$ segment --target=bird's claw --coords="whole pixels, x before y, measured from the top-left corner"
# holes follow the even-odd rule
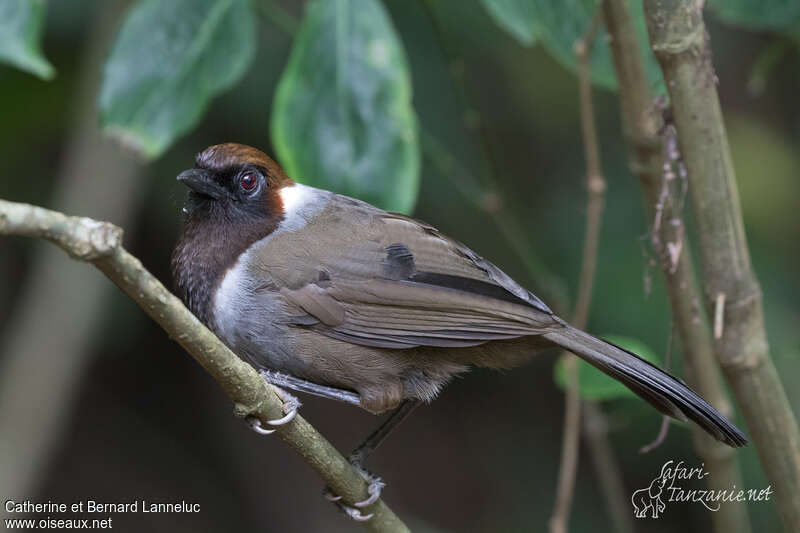
[[[281,389],[281,391],[283,398],[283,408],[286,415],[278,419],[267,421],[268,424],[272,426],[280,426],[291,422],[295,417],[301,404],[298,398]]]
[[[245,421],[249,426],[252,430],[261,435],[268,435],[273,433],[277,430],[273,429],[265,429],[262,425],[260,419],[253,415],[250,415],[245,418]]]
[[[334,503],[339,502],[342,498],[342,497],[332,492],[330,488],[326,486],[324,490],[323,491],[323,497],[329,501]]]
[[[373,504],[379,499],[383,488],[385,487],[385,483],[378,476],[366,475],[367,479],[369,483],[368,490],[369,497],[362,501],[354,503],[354,507],[363,508]]]
[[[362,522],[371,519],[374,513],[364,515],[361,510],[362,509],[377,502],[385,485],[385,484],[379,477],[369,474],[357,465],[354,465],[369,484],[368,491],[369,496],[364,501],[355,502],[352,507],[341,502],[342,496],[333,493],[330,488],[326,487],[323,494],[326,499],[334,503],[346,514],[354,520]]]
[[[374,516],[375,513],[363,514],[359,508],[341,503],[342,497],[333,493],[327,486],[323,492],[323,496],[329,501],[333,503],[343,512],[352,519],[359,522],[364,522],[370,519]]]
[[[277,419],[266,421],[267,424],[274,427],[284,425],[292,421],[295,417],[301,404],[298,398],[281,389],[283,400],[283,408],[286,415]],[[268,435],[273,433],[277,430],[264,428],[260,419],[252,414],[244,418],[252,430],[261,435]]]
[[[374,515],[374,513],[370,513],[366,515],[363,515],[360,510],[352,507],[341,505],[342,510],[352,519],[359,522],[365,522],[371,519]]]

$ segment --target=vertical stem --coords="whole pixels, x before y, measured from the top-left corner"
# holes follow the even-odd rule
[[[609,431],[607,418],[597,402],[586,400],[583,404],[584,413],[583,420],[583,434],[586,440],[602,492],[606,501],[613,528],[616,533],[630,533],[634,531],[630,500],[630,493],[626,491],[622,479],[621,469],[608,438]]]
[[[607,0],[604,6],[606,26],[611,37],[611,48],[618,80],[623,127],[631,149],[630,167],[639,177],[647,206],[652,214],[656,205],[662,205],[661,220],[681,220],[682,216],[676,201],[666,202],[661,201],[663,152],[659,135],[660,119],[656,114],[627,0]],[[662,249],[656,249],[670,298],[673,320],[681,340],[689,383],[716,408],[730,417],[732,410],[713,358],[713,350],[707,325],[700,311],[701,296],[698,290],[689,246],[683,246],[675,263],[664,251],[663,244],[682,237],[675,234],[675,228],[683,226],[661,223],[653,239]],[[711,438],[698,428],[693,426],[694,446],[711,474],[708,479],[709,488],[742,487],[740,468],[734,450]],[[731,532],[749,533],[751,529],[746,505],[730,505],[722,506],[712,517],[716,533]]]
[[[713,69],[708,35],[702,17],[701,8],[695,0],[645,0],[644,5],[651,45],[661,66],[672,104],[679,145],[690,176],[691,195],[701,247],[706,312],[713,313],[716,301],[724,298],[719,314],[722,326],[719,337],[713,340],[713,351],[736,396],[759,454],[760,460],[773,489],[786,531],[800,532],[800,431],[771,358],[764,327],[761,290],[753,272],[746,240],[732,161],[716,87],[717,80]]]
[[[583,39],[575,43],[575,50],[579,63],[579,100],[586,170],[587,198],[587,213],[584,244],[578,294],[572,322],[575,327],[583,329],[586,325],[591,300],[602,216],[604,210],[606,183],[602,173],[598,141],[594,117],[590,72],[590,53],[592,44],[601,20],[599,8],[592,19]],[[549,525],[551,533],[562,533],[566,531],[572,502],[578,461],[581,403],[578,380],[578,362],[574,356],[563,354],[567,377],[567,390],[565,396],[565,416],[559,475],[553,512]]]

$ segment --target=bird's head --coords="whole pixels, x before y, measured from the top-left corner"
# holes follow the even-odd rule
[[[172,267],[177,289],[184,301],[201,320],[208,323],[210,304],[214,289],[223,274],[249,246],[272,233],[286,216],[281,192],[284,188],[295,186],[293,182],[272,159],[259,150],[232,142],[209,147],[196,156],[195,167],[181,173],[177,179],[190,189],[184,210],[185,214],[184,227],[173,253]]]
[[[259,150],[249,146],[233,143],[225,143],[211,146],[197,155],[195,167],[181,173],[177,179],[191,189],[185,209],[189,218],[199,217],[209,222],[215,220],[230,222],[253,222],[271,219],[277,221],[284,214],[279,190],[294,183],[275,161]]]

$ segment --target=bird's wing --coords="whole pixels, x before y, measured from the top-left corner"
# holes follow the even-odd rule
[[[554,318],[546,305],[495,266],[465,246],[446,237],[430,226],[407,217],[391,213],[342,197],[335,197],[330,206],[301,229],[271,238],[259,255],[269,274],[276,282],[292,313],[292,323],[355,344],[392,348],[409,348],[419,346],[474,346],[491,340],[513,338],[538,332],[553,324]]]

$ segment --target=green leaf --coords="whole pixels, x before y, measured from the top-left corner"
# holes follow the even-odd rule
[[[531,0],[481,0],[484,7],[497,24],[518,40],[521,44],[528,46],[533,45],[539,34],[536,2]]]
[[[128,13],[105,67],[100,99],[101,116],[105,132],[117,137],[147,158],[155,158],[161,154],[182,134],[190,130],[200,119],[210,100],[222,91],[232,86],[245,72],[253,57],[255,45],[254,23],[249,0],[139,0]]]
[[[0,61],[14,66],[46,80],[53,79],[55,71],[51,64],[46,60],[41,51],[41,39],[44,20],[45,6],[43,0],[1,0],[0,5]]]
[[[414,208],[419,188],[420,159],[416,118],[411,103],[411,82],[404,50],[383,6],[375,0],[323,0],[310,3],[278,86],[273,106],[271,133],[276,153],[286,172],[300,182],[354,196],[386,209],[408,213]]]
[[[581,397],[589,400],[600,401],[637,396],[621,383],[582,360],[578,360],[578,369],[579,391]],[[642,342],[634,338],[608,335],[604,339],[628,350],[653,363],[658,365],[658,359],[654,352]],[[566,370],[563,359],[559,359],[556,363],[554,370],[554,378],[557,384],[562,390],[566,390]]]
[[[574,72],[577,68],[577,61],[574,51],[574,43],[583,38],[598,5],[597,0],[563,0],[556,2],[539,0],[541,19],[541,25],[543,29],[542,41],[550,53],[560,62]],[[639,0],[629,0],[628,4],[631,11],[638,40],[640,53],[644,59],[647,76],[653,90],[663,92],[663,80],[660,68],[651,50],[643,12],[643,3]],[[608,35],[602,25],[593,43],[591,54],[592,79],[595,84],[615,90],[617,84]]]
[[[598,6],[597,0],[489,0],[482,0],[487,10],[497,23],[526,46],[538,40],[556,60],[573,72],[577,71],[577,60],[574,50],[574,43],[583,39]],[[617,84],[607,31],[600,25],[591,50],[592,81],[597,85],[614,90]],[[645,62],[648,79],[654,91],[664,92],[663,79],[657,62],[650,49],[641,0],[628,0],[639,44],[639,49]]]
[[[760,29],[777,31],[790,30],[797,30],[800,25],[800,1],[796,0],[712,0],[709,4],[709,8],[723,21],[751,29]]]

